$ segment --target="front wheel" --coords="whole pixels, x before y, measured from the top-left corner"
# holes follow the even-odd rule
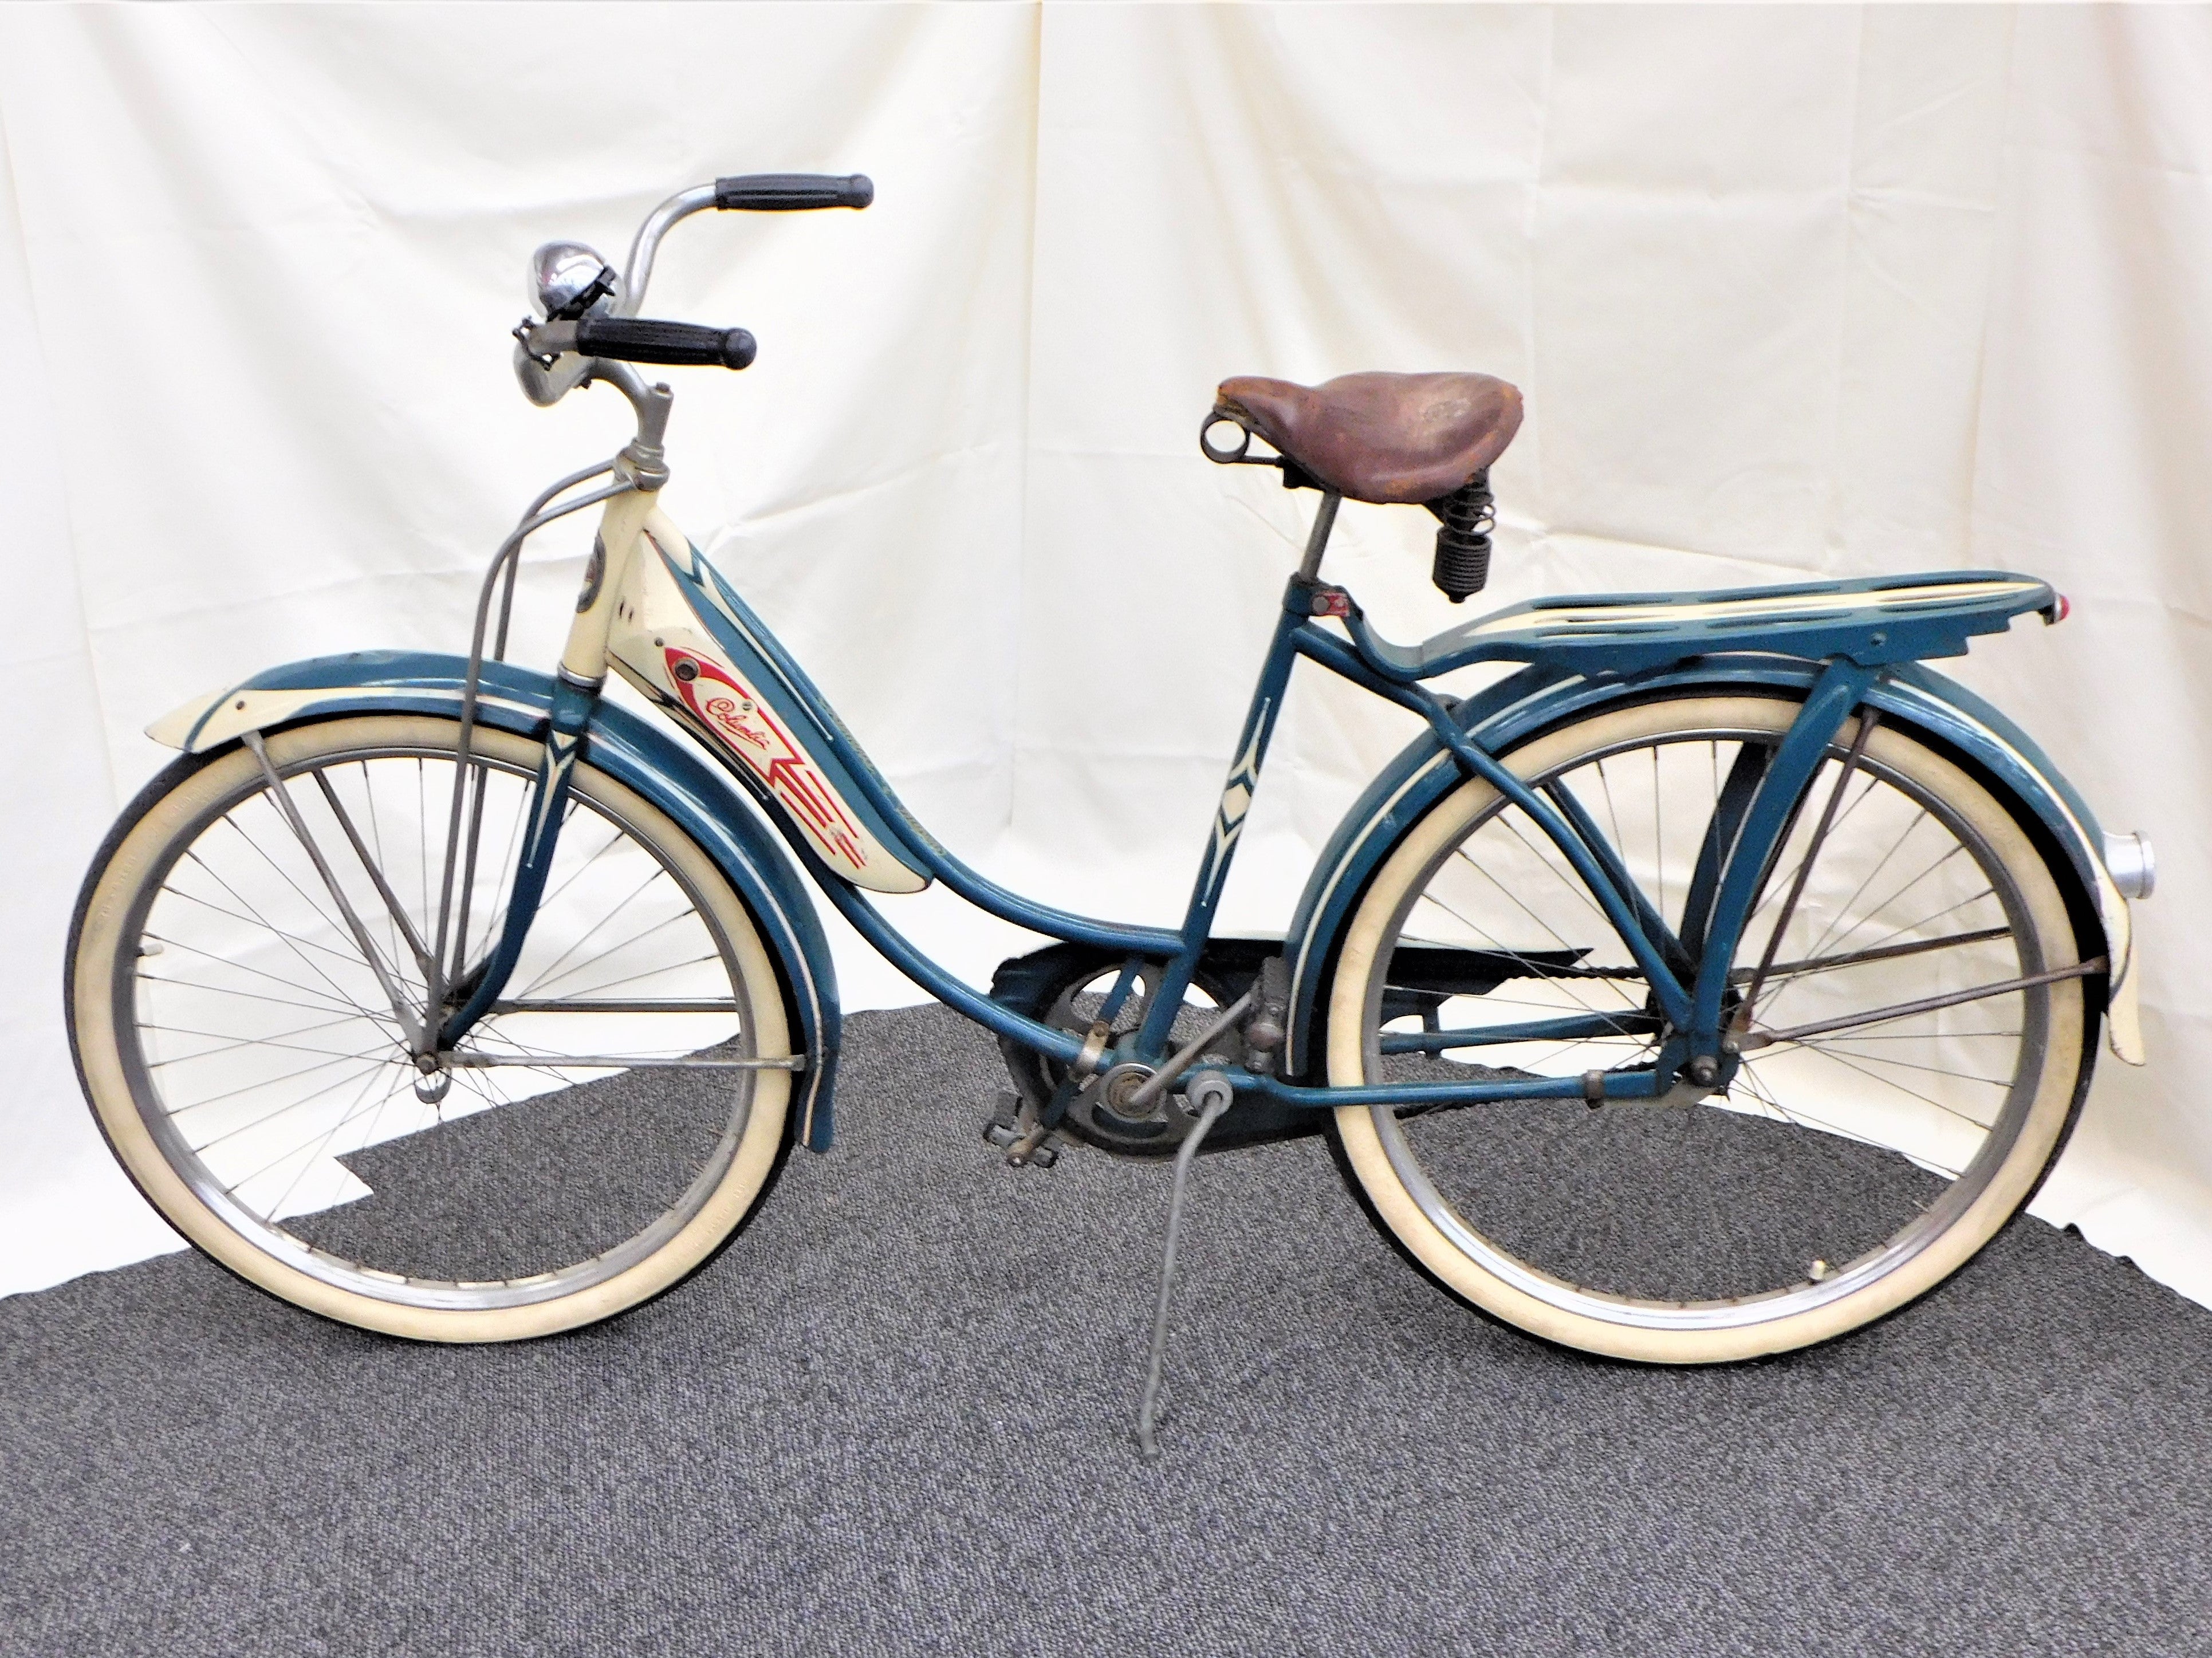
[[[794,1056],[778,967],[742,900],[709,856],[665,812],[587,760],[578,761],[556,859],[527,944],[499,1002],[434,1072],[416,1062],[406,1023],[422,1020],[455,793],[483,824],[475,856],[459,859],[453,954],[480,964],[495,937],[532,793],[538,744],[480,726],[464,772],[453,720],[396,714],[339,718],[269,735],[264,750],[279,786],[246,745],[176,762],[129,807],[88,875],[71,937],[67,976],[71,1034],[82,1079],[102,1133],[138,1187],[189,1242],[256,1286],[333,1320],[415,1339],[489,1342],[545,1335],[600,1321],[663,1292],[707,1261],[755,1212],[788,1152]]]
[[[1836,793],[1856,720],[1838,733],[1769,873],[1733,962],[1731,1000],[1747,999],[1767,962],[1749,1019],[1766,1034],[1702,1099],[1687,1089],[1666,1103],[1540,1099],[1449,1108],[1345,1108],[1333,1121],[1339,1161],[1376,1225],[1437,1284],[1479,1310],[1555,1343],[1622,1359],[1676,1364],[1731,1361],[1810,1345],[1881,1318],[1945,1281],[2022,1208],[2063,1145],[2087,1080],[2093,1022],[2078,976],[1960,1002],[1955,993],[2030,979],[2081,960],[2061,885],[2016,817],[1988,786],[1905,729],[1877,724],[1840,793]],[[1522,811],[1479,780],[1445,794],[1401,838],[1353,909],[1326,1007],[1330,1082],[1582,1076],[1647,1062],[1668,1035],[1634,959],[1557,848]],[[1505,758],[1515,773],[1602,832],[1667,927],[1694,952],[1719,851],[1800,706],[1775,697],[1706,694],[1613,708],[1536,737]],[[1835,807],[1796,903],[1769,949],[1832,793]]]

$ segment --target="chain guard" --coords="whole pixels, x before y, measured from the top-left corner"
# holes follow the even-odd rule
[[[1103,978],[1109,985],[1127,957],[1090,944],[1060,944],[1002,963],[994,976],[991,996],[1024,1015],[1080,1037],[1089,1030],[1091,1020],[1073,1006],[1075,996]],[[1118,1116],[1100,1099],[1103,1078],[1095,1078],[1070,1104],[1060,1127],[1070,1137],[1118,1155],[1150,1159],[1172,1157],[1198,1121],[1173,1092],[1162,1101],[1154,1117],[1135,1124]],[[1193,984],[1220,1008],[1241,997],[1257,978],[1261,963],[1282,950],[1279,940],[1230,938],[1208,942]],[[1237,1102],[1204,1142],[1204,1151],[1320,1132],[1322,1113],[1295,1110],[1257,1099]],[[1011,1079],[1026,1103],[1040,1114],[1048,1109],[1069,1068],[1004,1036],[1000,1042]],[[1164,964],[1149,960],[1139,967],[1139,982],[1115,1022],[1118,1032],[1135,1028]],[[1234,1064],[1243,1060],[1242,1040],[1232,1031],[1221,1039],[1218,1048]],[[1202,1012],[1194,1005],[1179,1024]]]

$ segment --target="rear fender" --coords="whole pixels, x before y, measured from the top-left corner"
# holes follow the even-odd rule
[[[1964,755],[2016,795],[2063,854],[2075,878],[2072,908],[2089,934],[2083,950],[2108,956],[2114,966],[2106,976],[2107,1037],[2116,1055],[2133,1066],[2143,1063],[2128,906],[2103,863],[2101,832],[2087,806],[2040,750],[2005,716],[1954,682],[1917,663],[1892,666],[1867,697],[1889,720],[1909,725]],[[1455,762],[1432,732],[1424,732],[1389,762],[1340,822],[1313,868],[1285,944],[1291,976],[1291,1027],[1287,1070],[1294,1077],[1319,1072],[1319,1022],[1345,926],[1373,875],[1405,832],[1462,779]],[[1704,659],[1635,675],[1590,678],[1553,667],[1527,668],[1460,704],[1455,717],[1486,750],[1501,754],[1543,730],[1661,689],[1809,690],[1824,665],[1802,659],[1746,653]]]
[[[787,1011],[812,1063],[799,1080],[799,1133],[809,1149],[823,1152],[831,1145],[835,1073],[842,1035],[834,963],[816,909],[787,853],[722,776],[674,738],[619,706],[601,701],[586,733],[585,752],[594,764],[653,801],[691,835],[745,900],[783,970]],[[374,650],[313,659],[270,670],[227,690],[186,703],[147,729],[154,739],[194,754],[220,748],[253,731],[345,714],[407,713],[458,715],[466,671],[465,658],[431,653]],[[477,716],[483,724],[532,738],[542,735],[554,691],[550,677],[507,663],[484,664]]]

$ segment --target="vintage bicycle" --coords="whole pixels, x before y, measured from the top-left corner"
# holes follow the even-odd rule
[[[1150,1444],[1185,1178],[1195,1153],[1320,1133],[1370,1218],[1412,1264],[1469,1307],[1550,1342],[1629,1361],[1703,1364],[1800,1349],[1885,1316],[1945,1281],[2022,1208],[2061,1149],[2088,1088],[2100,1028],[2121,1059],[2141,1062],[2129,903],[2152,888],[2142,837],[2107,835],[2046,756],[2000,712],[1926,666],[2028,614],[2060,621],[2067,602],[2032,576],[1974,570],[1712,592],[1544,598],[1401,645],[1322,570],[1340,501],[1424,506],[1438,519],[1433,579],[1455,603],[1485,586],[1494,509],[1487,477],[1521,419],[1514,388],[1481,374],[1352,374],[1318,386],[1229,380],[1200,434],[1214,462],[1272,466],[1319,503],[1267,648],[1180,929],[1122,924],[1034,903],[971,869],[917,823],[776,636],[658,507],[672,394],[632,364],[747,366],[749,333],[638,317],[663,236],[697,211],[866,208],[867,179],[751,174],[683,191],[643,222],[621,271],[576,242],[538,250],[514,366],[533,403],[606,385],[635,409],[635,439],[540,495],[490,562],[466,657],[371,650],[285,665],[191,702],[149,728],[182,752],[123,812],[87,877],[68,948],[68,1016],[82,1085],[115,1156],[182,1236],[247,1282],[326,1318],[422,1341],[504,1341],[578,1329],[664,1294],[713,1259],[764,1202],[793,1146],[830,1147],[841,1026],[833,965],[808,884],[919,985],[1000,1038],[1012,1077],[984,1131],[1010,1164],[1047,1167],[1072,1143],[1174,1166],[1142,1430]],[[1418,716],[1420,735],[1383,765],[1321,853],[1283,938],[1214,937],[1215,914],[1295,665],[1303,660]],[[563,652],[550,674],[504,660],[522,544],[547,523],[596,506],[601,518]],[[915,949],[878,901],[935,883],[1048,941],[974,988]],[[1499,676],[1462,698],[1431,682],[1480,663]],[[602,698],[611,668],[663,720]]]

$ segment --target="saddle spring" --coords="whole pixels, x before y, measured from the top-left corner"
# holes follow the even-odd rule
[[[1455,492],[1424,503],[1440,519],[1432,570],[1433,584],[1455,604],[1483,588],[1486,582],[1492,544],[1491,532],[1494,525],[1494,502],[1486,467]]]

